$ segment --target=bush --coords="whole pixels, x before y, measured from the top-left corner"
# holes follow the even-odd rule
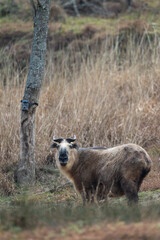
[[[4,16],[12,14],[16,14],[18,12],[19,8],[18,9],[18,4],[13,1],[15,0],[7,0],[4,2],[0,2],[0,17],[4,17]]]

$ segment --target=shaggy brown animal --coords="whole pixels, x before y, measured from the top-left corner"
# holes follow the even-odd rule
[[[141,147],[135,144],[126,144],[111,148],[79,148],[77,144],[74,144],[75,138],[71,139],[72,138],[64,139],[63,138],[57,139],[53,138],[54,142],[50,148],[57,148],[58,151],[55,153],[56,162],[60,171],[72,181],[77,191],[82,197],[84,203],[97,200],[99,201],[107,198],[109,192],[114,196],[122,196],[124,193],[130,204],[133,202],[138,203],[138,192],[141,184],[145,176],[147,175],[151,168],[151,160],[149,156],[145,150]]]

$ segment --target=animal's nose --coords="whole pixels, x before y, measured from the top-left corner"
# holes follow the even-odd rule
[[[64,150],[59,152],[61,153],[59,154],[61,157],[65,157],[69,154],[66,153],[68,152]]]
[[[59,157],[61,160],[64,159],[68,158],[68,152],[64,149],[65,150],[61,150],[59,153]]]
[[[61,166],[66,166],[66,165],[68,161],[68,152],[64,149],[60,151],[59,154],[59,159]]]
[[[66,152],[62,152],[60,155],[62,157],[63,157],[67,156]]]

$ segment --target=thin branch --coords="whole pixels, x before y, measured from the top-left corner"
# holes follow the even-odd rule
[[[62,3],[63,7],[68,7],[72,5],[73,5],[74,10],[77,16],[79,17],[80,15],[77,5],[76,0],[71,0],[67,2],[63,4]]]
[[[76,0],[72,0],[73,5],[75,12],[78,17],[80,17],[80,12],[79,14],[78,8],[76,2]]]
[[[30,0],[31,5],[33,10],[34,16],[36,15],[36,8],[34,0]]]
[[[45,4],[45,0],[37,0],[38,4],[41,8],[44,8]]]
[[[63,7],[67,7],[71,5],[72,5],[72,0],[69,1],[65,3],[61,5],[63,5]]]

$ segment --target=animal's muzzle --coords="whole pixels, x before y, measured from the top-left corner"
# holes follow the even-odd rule
[[[61,165],[62,166],[66,166],[66,165],[68,161],[68,152],[66,151],[61,151],[59,154],[59,161]]]
[[[61,166],[66,166],[68,161],[68,157],[64,157],[66,158],[59,158],[59,163],[60,161]]]

